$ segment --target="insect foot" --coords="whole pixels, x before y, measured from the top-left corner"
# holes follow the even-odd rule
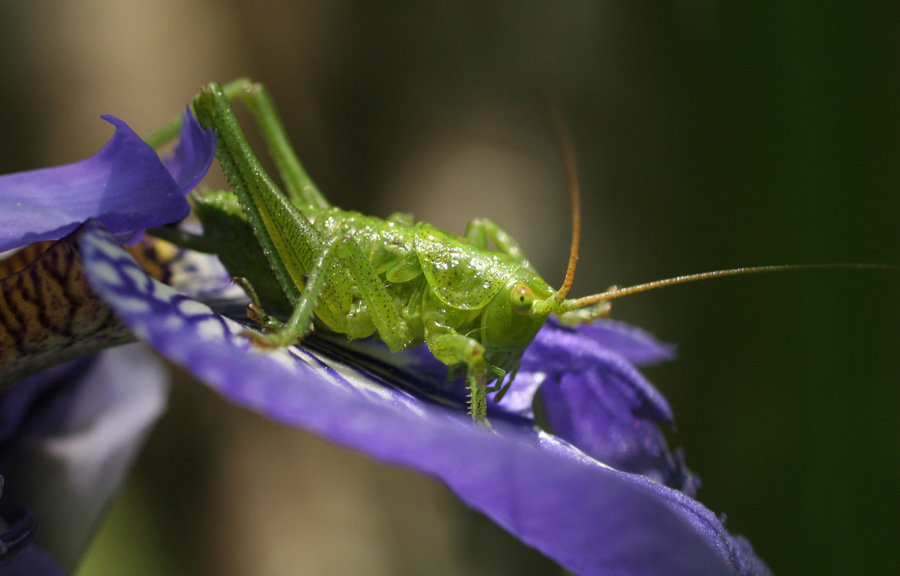
[[[477,356],[472,359],[467,369],[468,395],[468,410],[473,419],[477,424],[486,428],[491,429],[491,425],[487,417],[487,390],[485,365],[483,355],[479,349]]]
[[[245,329],[240,332],[241,336],[247,339],[256,347],[266,349],[275,349],[281,347],[278,343],[273,342],[267,335],[248,329]]]
[[[482,372],[480,376],[472,375],[468,377],[469,390],[468,401],[468,410],[473,419],[476,424],[489,430],[493,429],[487,417],[487,404],[485,378]]]
[[[253,322],[259,325],[263,332],[268,333],[276,333],[280,331],[284,328],[284,324],[266,312],[256,291],[248,279],[243,277],[233,277],[232,281],[243,289],[251,300],[248,304],[246,313],[248,318]],[[251,336],[250,340],[255,340]],[[273,344],[268,347],[274,347]]]
[[[251,341],[254,346],[265,349],[274,349],[283,348],[300,343],[305,335],[313,331],[313,327],[311,324],[301,337],[294,334],[283,330],[269,333],[262,333],[249,329],[245,329],[240,332],[241,336]]]

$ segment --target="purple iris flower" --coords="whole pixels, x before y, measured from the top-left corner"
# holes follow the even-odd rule
[[[11,386],[5,381],[0,404],[0,574],[57,575],[73,570],[102,514],[117,491],[152,422],[163,412],[168,385],[161,361],[144,349],[129,346],[53,367]],[[210,166],[215,144],[215,133],[202,130],[191,115],[186,115],[179,146],[166,163],[122,121],[110,116],[103,117],[117,128],[113,137],[95,156],[74,164],[0,177],[0,246],[4,251],[35,241],[60,239],[92,217],[124,238],[133,238],[145,228],[178,219],[190,210],[184,195],[197,185]],[[29,298],[9,294],[0,307],[0,362],[13,355],[4,353],[3,346],[13,346],[14,338],[26,332]]]
[[[375,342],[348,344],[323,337],[310,338],[304,347],[261,351],[239,334],[245,328],[227,316],[221,295],[228,283],[222,274],[192,271],[164,284],[149,277],[103,226],[118,234],[139,232],[142,228],[182,218],[182,206],[125,221],[118,206],[104,210],[109,193],[99,200],[99,212],[72,211],[73,227],[90,217],[96,218],[78,230],[77,239],[85,274],[95,292],[113,309],[133,334],[231,400],[281,423],[306,429],[387,463],[403,465],[442,480],[468,505],[486,514],[511,533],[579,575],[764,575],[770,573],[743,538],[730,535],[716,516],[691,497],[697,484],[678,456],[669,452],[658,425],[672,423],[671,408],[634,366],[670,358],[672,351],[643,332],[609,320],[572,330],[549,321],[526,353],[512,391],[488,412],[494,432],[476,426],[465,412],[462,392],[445,385],[445,368],[421,349],[392,355]],[[16,430],[25,430],[35,422],[50,424],[65,421],[66,393],[115,376],[112,369],[96,374],[78,366],[64,372],[63,383],[52,389],[62,394],[43,417],[29,411],[35,405],[12,394],[41,394],[43,374],[11,389],[3,399],[2,409],[11,413]],[[197,146],[189,155],[204,172],[208,163],[201,131],[182,139],[182,148]],[[12,232],[20,244],[68,228],[55,221],[33,231],[20,227]],[[93,395],[93,414],[119,413],[116,402],[98,399],[120,395],[114,390]],[[0,446],[0,465],[19,459],[18,442]],[[175,169],[168,165],[174,180],[196,184],[198,171]],[[548,431],[538,426],[531,408],[536,394],[542,402]],[[37,171],[31,186],[45,196],[64,192],[40,184]],[[71,558],[45,545],[56,560],[70,567]],[[93,471],[94,477],[112,478],[115,473]],[[163,193],[157,202],[168,205],[172,196]],[[49,523],[52,507],[40,514]],[[119,458],[120,470],[125,470],[128,458]],[[133,446],[144,432],[135,429]],[[133,186],[146,190],[139,176]],[[0,197],[6,182],[0,177]]]

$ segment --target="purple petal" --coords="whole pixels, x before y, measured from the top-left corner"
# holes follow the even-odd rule
[[[66,576],[66,572],[59,568],[47,554],[42,550],[34,546],[30,546],[7,561],[0,561],[0,573],[3,576]]]
[[[388,386],[349,366],[301,349],[265,351],[253,347],[239,335],[242,327],[146,276],[124,251],[94,224],[87,225],[80,236],[86,272],[95,290],[113,307],[136,334],[233,401],[289,425],[301,427],[390,463],[407,466],[441,479],[468,505],[486,514],[510,532],[573,571],[587,575],[655,575],[740,574],[756,557],[728,535],[719,520],[698,502],[646,478],[609,468],[555,437],[539,433],[530,425],[494,419],[495,433],[479,428],[463,412],[430,402]],[[758,574],[768,573],[760,562]]]
[[[75,567],[91,537],[92,530],[118,490],[151,425],[163,412],[167,390],[167,375],[160,361],[138,344],[106,351],[88,361],[79,361],[22,381],[4,393],[0,407],[0,414],[15,424],[4,426],[3,442],[0,446],[0,472],[7,482],[2,504],[26,504],[42,521],[37,543],[61,566],[71,570]]]
[[[182,118],[180,139],[173,156],[165,159],[164,164],[182,192],[185,195],[198,185],[210,167],[216,142],[216,134],[214,128],[202,129],[199,123],[187,106]]]
[[[541,380],[540,395],[547,421],[555,433],[594,457],[621,470],[646,475],[666,485],[692,493],[697,488],[697,481],[688,471],[679,457],[669,452],[665,439],[658,426],[660,422],[670,424],[673,420],[671,410],[664,398],[616,348],[626,353],[647,357],[643,351],[662,348],[647,336],[635,337],[639,332],[624,329],[624,325],[607,323],[600,330],[587,326],[574,330],[548,321],[524,355],[520,374],[526,381]]]
[[[0,453],[4,450],[13,442],[27,423],[33,407],[41,398],[50,393],[64,383],[67,376],[71,378],[80,371],[82,366],[89,363],[87,359],[58,365],[44,371],[26,380],[27,384],[13,387],[3,394],[0,404]]]
[[[208,135],[199,135],[195,123],[187,122],[183,133],[187,136],[171,165],[175,167],[178,183],[164,166],[153,149],[139,138],[123,121],[111,116],[102,117],[117,128],[109,142],[91,158],[72,164],[0,176],[0,252],[42,240],[55,240],[67,235],[88,219],[97,218],[113,233],[132,232],[182,219],[189,213],[189,206],[184,197],[184,186],[194,185],[211,160],[215,148]]]
[[[26,506],[18,506],[0,516],[0,563],[21,552],[30,545],[37,531],[38,523],[33,513]],[[0,486],[6,481],[0,477]]]
[[[599,333],[587,325],[577,329],[566,328],[549,321],[539,333],[523,357],[521,370],[527,372],[560,373],[578,373],[600,369],[610,377],[625,381],[630,389],[627,393],[633,398],[634,410],[640,416],[663,422],[672,422],[673,418],[671,410],[663,396],[639,373],[628,359],[607,346],[609,342],[604,332]]]
[[[624,471],[645,475],[661,483],[692,495],[698,486],[696,480],[685,467],[680,457],[670,454],[664,437],[654,420],[642,418],[635,413],[631,384],[599,370],[578,373],[556,374],[544,381],[541,391],[547,421],[555,433],[594,457]]]
[[[0,513],[0,574],[7,576],[56,576],[64,574],[48,555],[32,544],[38,528],[38,521],[28,507],[20,505]],[[0,499],[6,481],[0,475]]]
[[[675,355],[674,346],[659,342],[650,334],[645,331],[618,321],[606,319],[600,319],[591,323],[580,326],[578,331],[584,335],[594,340],[601,346],[618,354],[633,364],[638,365],[645,365],[673,359]],[[558,324],[551,318],[550,325]]]

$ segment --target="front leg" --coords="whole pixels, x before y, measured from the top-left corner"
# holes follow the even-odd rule
[[[446,314],[447,310],[439,309],[428,313],[424,316],[425,341],[429,349],[436,359],[449,366],[464,365],[466,372],[466,380],[469,390],[469,412],[477,424],[490,428],[487,416],[487,369],[484,357],[485,350],[482,344],[473,338],[457,332],[450,324]]]

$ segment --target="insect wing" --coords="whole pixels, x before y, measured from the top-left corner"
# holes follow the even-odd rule
[[[465,244],[457,237],[422,222],[416,225],[416,251],[423,271],[429,285],[440,300],[452,307],[463,310],[474,310],[482,308],[496,295],[515,271],[514,267],[500,256]]]

